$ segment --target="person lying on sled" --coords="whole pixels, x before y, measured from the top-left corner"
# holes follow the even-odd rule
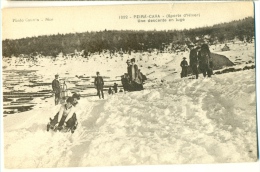
[[[66,119],[70,119],[73,115],[74,110],[73,109],[74,99],[73,97],[69,97],[66,101],[66,104],[61,105],[59,112],[54,116],[54,119],[51,119],[50,117],[50,122],[47,126],[47,131],[49,131],[49,128],[61,130],[63,127],[63,125],[67,123]]]

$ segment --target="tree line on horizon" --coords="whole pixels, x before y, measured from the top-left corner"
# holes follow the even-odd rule
[[[55,57],[60,53],[67,54],[71,54],[75,52],[75,50],[80,51],[84,50],[86,56],[91,53],[101,52],[104,50],[108,50],[111,52],[121,51],[126,52],[130,52],[131,50],[138,51],[142,50],[147,51],[150,49],[154,49],[163,50],[166,45],[173,45],[172,48],[176,50],[178,47],[191,43],[197,43],[205,38],[211,44],[222,43],[236,39],[241,41],[252,42],[255,36],[254,17],[248,17],[244,19],[215,25],[208,27],[204,27],[192,29],[176,30],[164,30],[158,31],[154,30],[150,31],[118,30],[108,30],[92,32],[77,33],[61,34],[32,37],[28,37],[14,40],[8,39],[2,41],[2,49],[4,57],[19,56],[20,54],[29,55],[40,53],[42,55]]]

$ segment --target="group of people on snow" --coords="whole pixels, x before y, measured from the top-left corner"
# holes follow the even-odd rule
[[[47,126],[47,131],[51,128],[55,128],[59,130],[65,126],[66,127],[73,131],[75,130],[77,123],[77,117],[75,111],[77,103],[80,98],[79,94],[75,93],[70,98],[66,93],[67,86],[65,80],[61,85],[58,79],[60,77],[57,75],[55,75],[55,78],[52,83],[52,88],[55,95],[55,105],[57,105],[63,100],[67,102],[61,105],[59,112],[55,115],[53,119],[51,119]],[[213,64],[212,59],[208,45],[204,44],[200,47],[195,48],[194,44],[189,45],[190,51],[189,59],[190,64],[189,66],[185,56],[180,65],[182,68],[181,77],[187,77],[188,73],[188,67],[190,66],[193,74],[198,79],[199,70],[202,72],[204,77],[208,76],[210,78],[213,73]],[[142,74],[142,73],[138,67],[135,62],[135,57],[130,60],[126,60],[127,68],[127,73],[121,76],[121,80],[123,88],[119,92],[128,91],[138,91],[143,90],[143,85],[145,80],[147,80],[146,76]],[[97,91],[97,95],[100,99],[104,99],[104,82],[103,78],[100,74],[100,72],[96,72],[96,76],[94,79],[94,85]],[[114,83],[114,85],[108,89],[108,94],[112,94],[118,92],[118,84]]]
[[[200,70],[204,77],[209,76],[207,77],[211,77],[212,74],[213,76],[213,60],[210,53],[209,46],[206,44],[202,44],[202,47],[198,46],[195,48],[194,44],[190,44],[189,46],[190,50],[189,61],[190,59],[190,67],[192,71],[192,74],[195,75],[196,79],[198,79],[199,73]],[[186,57],[184,57],[180,65],[182,69],[181,74],[181,78],[186,77],[187,77],[188,73],[188,68],[189,66],[187,60],[186,62]]]
[[[128,60],[126,61],[127,65],[127,73],[121,76],[121,80],[123,88],[126,91],[138,91],[143,90],[143,85],[145,80],[147,80],[146,76],[144,75],[143,74],[135,63],[135,58],[130,59],[132,60]]]
[[[109,87],[108,93],[109,95],[113,95],[113,94],[118,92],[118,84],[117,83],[113,83],[115,84],[111,87]],[[122,88],[121,90],[120,88],[119,92],[123,92]],[[112,89],[113,87],[113,91]]]
[[[49,129],[57,130],[61,130],[65,128],[69,129],[72,133],[73,133],[76,128],[77,124],[77,115],[75,112],[76,106],[80,98],[79,94],[75,93],[70,97],[68,97],[67,90],[67,86],[65,82],[65,80],[62,85],[59,81],[59,75],[57,74],[56,73],[55,78],[52,82],[52,87],[55,99],[55,105],[57,105],[61,102],[61,106],[59,112],[53,118],[50,118],[50,122],[47,125],[47,131],[49,131]],[[128,61],[127,59],[127,69],[128,73],[123,76],[126,76],[121,79],[124,91],[133,91],[142,90],[144,86],[142,86],[144,77],[142,77],[141,73],[136,64],[135,63],[135,59],[131,59],[131,64],[129,59]],[[100,72],[96,72],[96,76],[94,79],[94,85],[97,91],[97,96],[99,96],[99,99],[104,99],[104,82],[103,78],[100,74]],[[118,93],[118,84],[114,83],[113,87],[114,93]],[[108,89],[109,94],[113,94],[111,87]],[[119,92],[123,92],[121,88]],[[65,101],[66,100],[65,104],[63,101]]]
[[[50,122],[47,125],[47,131],[49,131],[49,129],[60,130],[64,128],[65,127],[70,130],[71,130],[72,134],[76,128],[77,124],[76,107],[80,98],[80,94],[75,93],[71,96],[68,96],[67,91],[67,86],[64,80],[63,83],[60,83],[58,73],[57,75],[56,73],[55,78],[52,82],[52,87],[54,95],[55,105],[57,105],[61,102],[61,106],[58,113],[53,117],[55,118],[50,118]]]
[[[126,61],[127,65],[127,73],[121,76],[121,82],[124,90],[120,89],[119,92],[128,91],[138,91],[143,90],[143,85],[145,80],[147,79],[145,75],[142,74],[142,73],[138,67],[135,63],[135,58],[130,59],[132,60],[128,60]],[[104,100],[104,94],[103,90],[104,86],[104,82],[102,77],[99,72],[96,72],[96,76],[97,75],[94,80],[94,84],[96,89],[97,89],[97,94],[101,100],[102,97]],[[115,83],[114,84],[111,88],[111,85],[108,90],[108,94],[110,95],[118,92],[118,85],[119,84]]]

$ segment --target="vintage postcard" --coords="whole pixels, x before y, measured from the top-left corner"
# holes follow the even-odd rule
[[[255,50],[255,15],[253,2],[207,2],[202,3],[183,3],[72,7],[20,8],[3,9],[2,32],[2,52],[3,148],[4,169],[18,169],[119,166],[229,163],[256,162],[258,157],[257,136]]]

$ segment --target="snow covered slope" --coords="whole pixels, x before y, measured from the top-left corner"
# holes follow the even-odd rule
[[[53,107],[53,99],[47,99],[45,106],[17,115],[11,115],[4,118],[4,164],[6,168],[29,168],[52,167],[75,167],[117,165],[164,164],[190,163],[248,162],[257,160],[256,113],[255,70],[247,70],[219,75],[215,75],[211,78],[200,78],[195,81],[188,78],[162,82],[156,81],[147,85],[145,90],[138,92],[119,93],[112,96],[106,96],[106,100],[100,100],[96,97],[82,98],[79,103],[80,125],[74,134],[47,132],[46,125],[48,118],[57,111],[57,107]]]

